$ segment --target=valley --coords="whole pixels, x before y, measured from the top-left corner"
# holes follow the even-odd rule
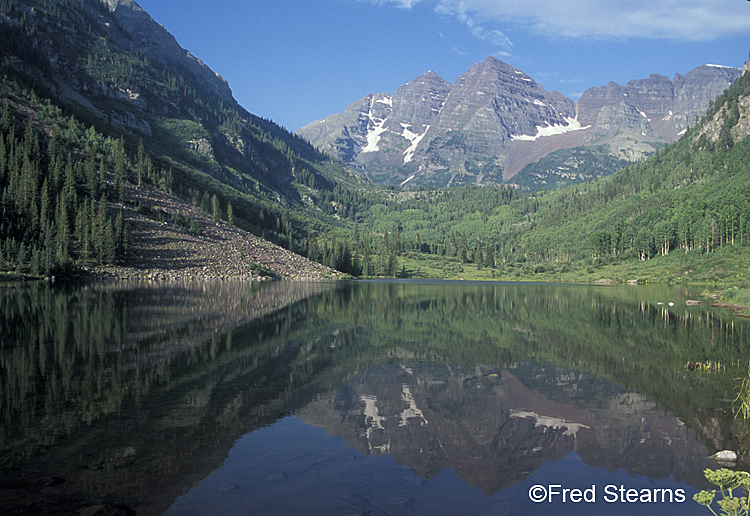
[[[496,56],[519,63],[505,34],[473,20],[471,12],[433,12],[446,41],[450,19],[472,38],[504,48],[479,61],[452,48],[466,68],[452,84],[431,70],[390,92],[364,93],[355,101],[337,97],[343,109],[294,132],[239,103],[227,81],[133,0],[0,0],[0,407],[0,507],[9,515],[196,514],[540,514],[533,493],[547,485],[553,513],[638,514],[654,510],[657,493],[676,493],[656,509],[664,514],[706,513],[698,503],[718,451],[732,450],[738,470],[747,469],[750,386],[748,323],[740,307],[750,306],[750,60],[741,69],[711,65],[590,87],[567,97]],[[329,36],[364,60],[387,50],[373,43],[373,29],[397,39],[403,36],[374,15],[325,33],[324,24],[347,10],[383,14],[388,7],[408,20],[435,7],[406,0],[397,2],[335,2],[335,12],[314,1],[295,4],[316,22],[298,26],[284,15],[280,34],[250,49],[295,70],[295,87],[312,83],[305,45]],[[220,41],[229,16],[251,18],[275,2],[240,3],[222,13],[220,29],[206,21],[221,4],[170,4],[192,33]],[[641,493],[640,505],[593,499],[588,507],[552,502],[554,488],[567,487]],[[283,89],[288,85],[266,69],[253,69],[254,77]],[[342,66],[325,86],[357,74]],[[247,66],[251,58],[234,48],[235,67]]]
[[[0,231],[0,270],[14,275],[44,276],[247,278],[413,277],[586,281],[697,282],[723,287],[750,286],[745,263],[750,242],[749,102],[747,70],[706,65],[670,79],[662,75],[586,89],[577,102],[544,87],[523,71],[492,57],[472,66],[453,85],[429,71],[391,93],[368,94],[342,111],[292,134],[270,120],[253,115],[237,103],[226,80],[185,49],[132,0],[30,1],[2,5],[2,108],[0,157],[3,221]],[[732,256],[718,267],[719,256]]]

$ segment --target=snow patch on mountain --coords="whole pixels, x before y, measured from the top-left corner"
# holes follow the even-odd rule
[[[541,126],[536,127],[537,131],[535,135],[513,135],[510,139],[521,141],[535,141],[539,138],[547,136],[561,135],[569,132],[587,129],[592,126],[582,126],[576,118],[571,118],[565,117],[566,125],[560,124]]]
[[[398,186],[400,186],[402,187],[410,181],[414,179],[416,176],[416,174],[413,174],[411,175]],[[421,168],[420,169],[421,171]]]
[[[427,426],[428,422],[423,413],[417,406],[416,402],[409,388],[406,384],[402,384],[402,392],[401,399],[409,406],[401,412],[400,417],[399,426],[409,426],[409,420],[414,418],[421,419],[420,426]]]
[[[392,97],[389,95],[378,95],[372,103],[366,116],[369,120],[367,127],[369,128],[366,137],[367,145],[362,149],[362,153],[378,152],[381,134],[387,130],[385,126],[388,118],[387,114],[384,118],[376,116],[373,112],[374,104],[384,104],[392,108]]]
[[[417,147],[424,137],[429,129],[430,125],[426,126],[421,134],[415,133],[409,129],[410,125],[402,123],[403,131],[402,136],[411,142],[410,146],[402,153],[404,156],[404,164],[412,161]]]
[[[362,153],[376,152],[379,151],[379,143],[381,134],[386,131],[385,124],[388,119],[382,119],[378,120],[370,112],[368,116],[373,125],[366,135],[367,145],[362,149]]]

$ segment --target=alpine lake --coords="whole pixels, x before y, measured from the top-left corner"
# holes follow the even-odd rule
[[[711,515],[692,495],[709,487],[702,470],[723,467],[710,456],[721,449],[740,450],[747,433],[731,406],[750,357],[750,322],[703,303],[694,305],[701,287],[576,285],[446,281],[228,282],[111,282],[72,287],[33,282],[0,285],[0,514],[11,515],[137,514],[142,515]]]

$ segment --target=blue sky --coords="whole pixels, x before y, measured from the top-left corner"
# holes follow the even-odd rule
[[[657,73],[673,78],[705,63],[742,67],[750,51],[750,3],[746,0],[252,0],[137,0],[138,4],[175,36],[180,44],[228,80],[236,99],[250,112],[272,120],[293,131],[313,121],[338,112],[368,93],[394,93],[398,86],[431,69],[451,83],[474,64],[492,55],[523,70],[548,90],[556,90],[576,100],[585,89],[614,81],[622,84]]]

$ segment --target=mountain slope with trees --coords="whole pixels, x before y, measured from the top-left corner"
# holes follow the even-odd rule
[[[129,214],[135,210],[154,219],[166,217],[189,233],[198,233],[201,222],[188,216],[190,208],[300,254],[310,234],[340,224],[333,190],[366,185],[363,180],[276,124],[248,113],[235,102],[226,83],[174,42],[174,38],[130,0],[45,0],[24,2],[5,0],[0,5],[0,88],[2,108],[2,167],[3,223],[0,227],[0,269],[36,274],[65,273],[84,267],[125,263],[134,256]],[[152,206],[140,206],[126,191],[154,186],[187,205],[178,212],[163,214]]]
[[[747,72],[713,102],[704,119],[676,143],[658,150],[650,160],[632,165],[604,179],[526,194],[508,186],[402,190],[394,187],[378,187],[274,123],[251,115],[233,100],[227,84],[186,51],[131,0],[0,0],[0,137],[0,209],[0,269],[25,274],[70,274],[82,270],[128,271],[126,275],[153,274],[150,266],[165,256],[193,256],[206,267],[219,230],[236,245],[231,267],[205,274],[190,266],[185,274],[201,277],[241,275],[246,266],[249,276],[270,275],[289,276],[299,256],[354,276],[462,277],[470,273],[482,277],[594,280],[616,266],[626,268],[615,279],[645,278],[641,272],[669,262],[672,272],[649,273],[647,279],[674,281],[731,281],[746,284],[747,244],[750,237],[749,105]],[[556,158],[582,170],[594,168],[598,163],[572,152]],[[702,274],[696,264],[729,253],[733,259]],[[261,238],[285,249],[254,255],[251,249],[267,248]],[[180,267],[178,259],[162,261],[158,274]],[[169,235],[144,228],[170,228]],[[305,264],[302,274],[321,269]],[[482,174],[481,163],[466,163]]]

